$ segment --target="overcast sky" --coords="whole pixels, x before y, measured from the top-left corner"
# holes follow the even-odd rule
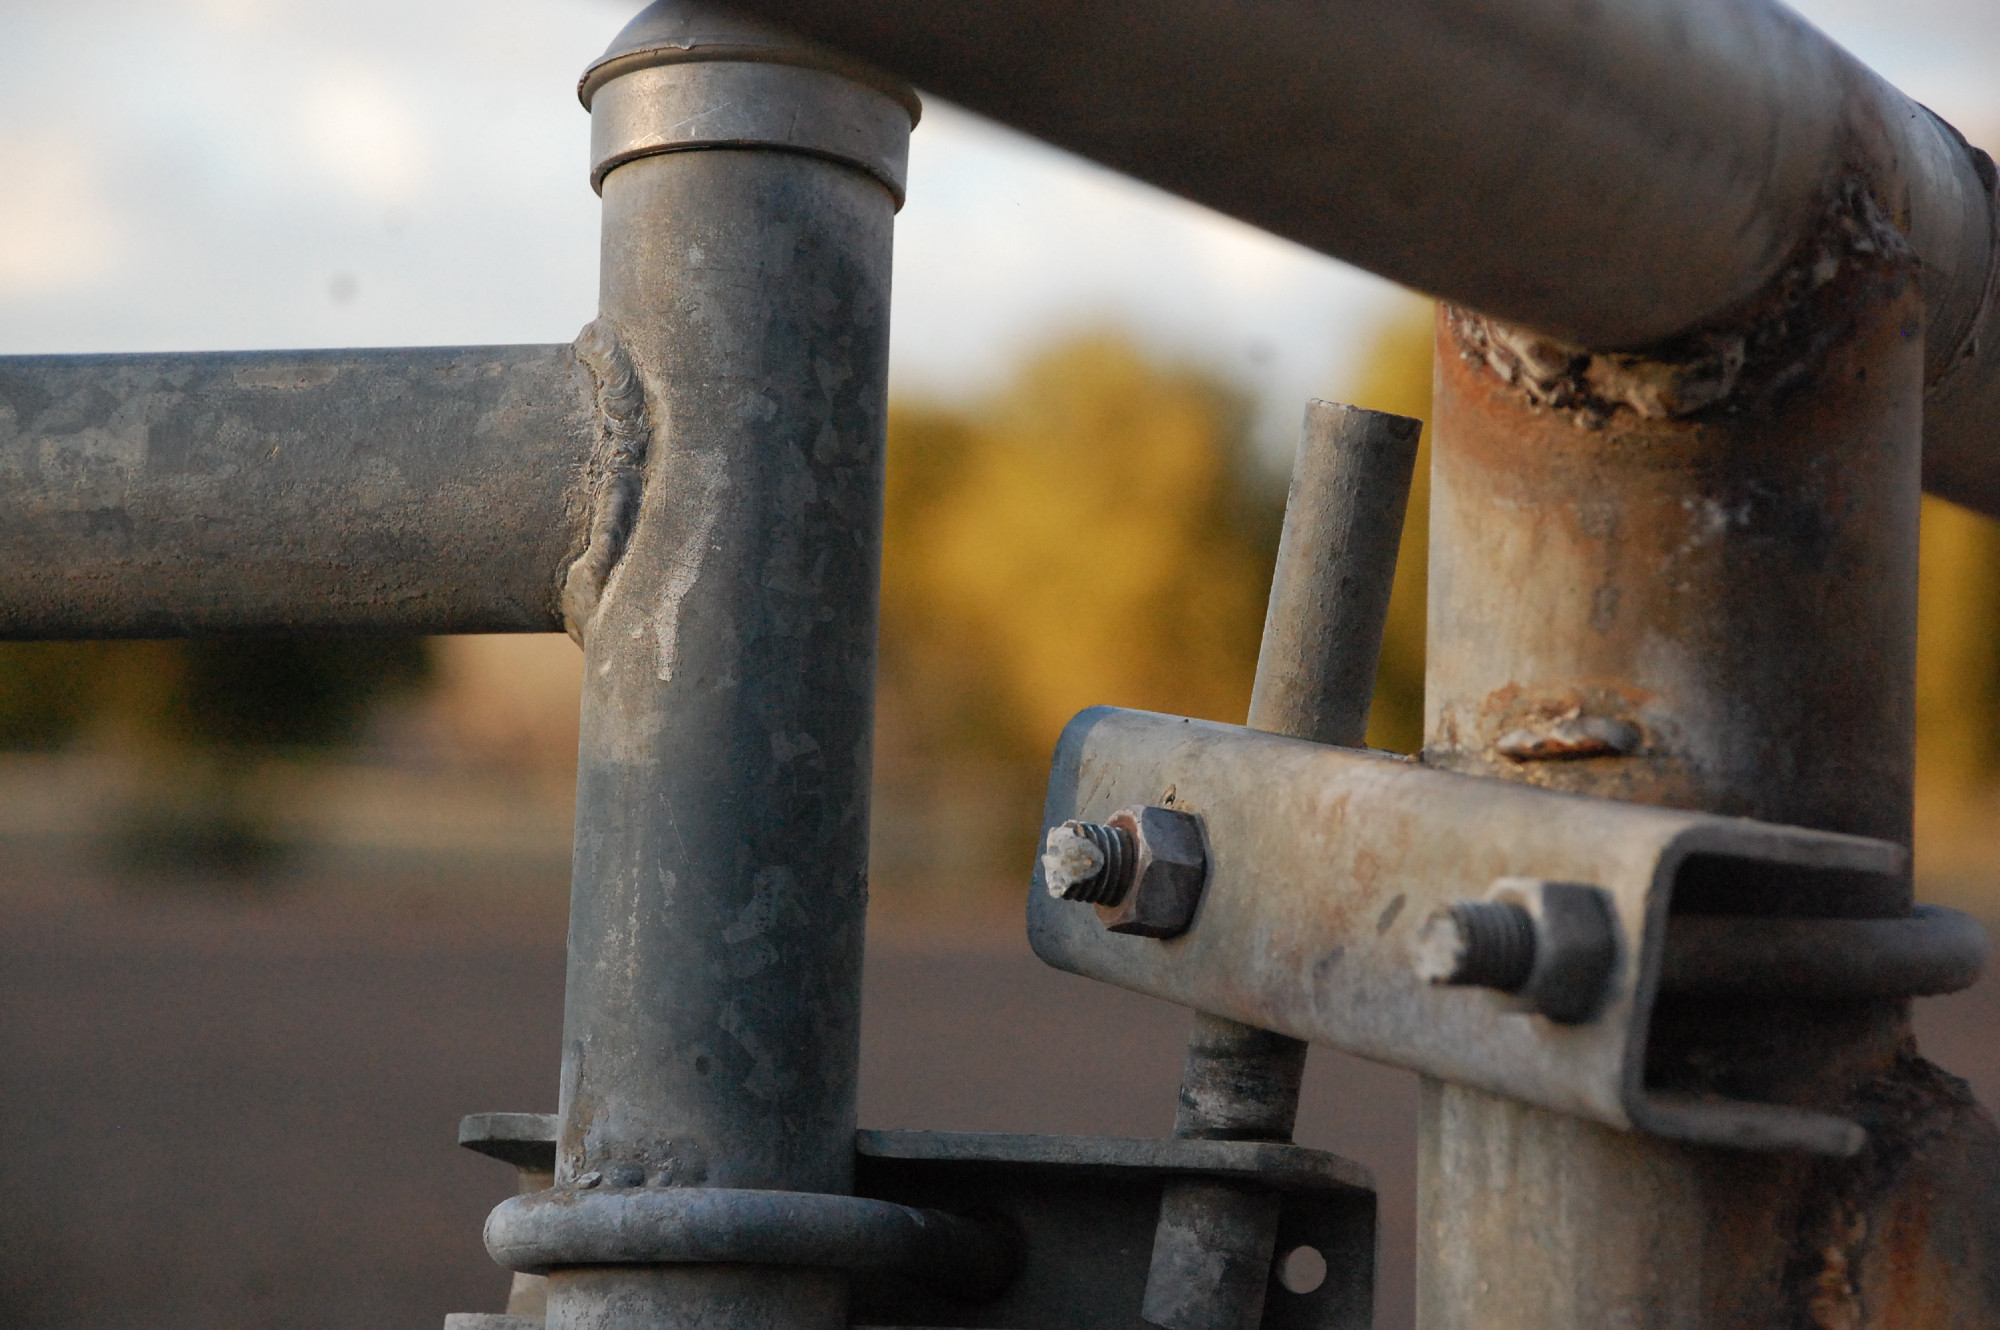
[[[574,78],[639,5],[635,0],[0,0],[0,353],[566,341],[594,312],[597,217],[587,180],[587,117],[574,100]],[[998,383],[1024,352],[1067,329],[1126,327],[1161,352],[1213,365],[1262,396],[1266,441],[1282,447],[1306,395],[1339,392],[1356,354],[1398,294],[1377,280],[933,102],[914,139],[909,203],[898,222],[894,357],[895,387],[953,396]],[[1990,146],[2000,134],[2000,0],[1817,0],[1803,11],[1886,75]]]

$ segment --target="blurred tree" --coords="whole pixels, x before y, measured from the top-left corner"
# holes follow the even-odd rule
[[[1919,797],[1928,803],[1945,806],[1962,805],[1990,789],[2000,751],[2000,630],[2000,526],[1968,510],[1927,496],[1923,502],[1920,543],[1916,712]]]
[[[891,415],[883,600],[884,723],[909,750],[930,759],[973,758],[1010,770],[1026,789],[1038,788],[1059,730],[1077,710],[1103,702],[1241,722],[1247,706],[1283,495],[1261,484],[1247,454],[1244,405],[1235,394],[1201,373],[1152,365],[1124,341],[1100,335],[1067,343],[1030,362],[1010,389],[967,412],[904,405]]]
[[[272,759],[330,754],[355,740],[378,703],[422,686],[432,674],[429,644],[421,639],[250,638],[189,641],[6,644],[0,647],[0,748],[47,750],[90,740],[133,758],[139,775],[118,836],[129,858],[147,866],[250,871],[277,852],[262,773]]]
[[[63,747],[82,729],[94,709],[106,655],[105,643],[31,643],[0,644],[0,751],[47,751]]]

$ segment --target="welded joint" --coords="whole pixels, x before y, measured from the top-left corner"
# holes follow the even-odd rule
[[[1614,716],[1585,714],[1579,706],[1553,718],[1540,719],[1507,731],[1495,743],[1495,749],[1505,757],[1522,762],[1629,756],[1640,750],[1644,736],[1636,724]]]
[[[1988,153],[1969,142],[1957,128],[1925,107],[1925,114],[1962,150],[1983,190],[1987,206],[1988,242],[1979,303],[1947,356],[1931,360],[1939,368],[1926,380],[1926,396],[1936,394],[1969,362],[1976,361],[1987,328],[2000,297],[2000,170]],[[1933,326],[1926,331],[1934,335],[1940,330]]]
[[[566,570],[559,600],[568,634],[581,646],[611,576],[622,557],[639,512],[647,458],[651,450],[652,426],[643,380],[611,321],[600,316],[584,328],[574,343],[578,359],[588,369],[594,381],[597,436],[588,467],[586,487],[591,498],[588,545]]]
[[[1599,352],[1454,306],[1447,308],[1447,323],[1463,360],[1483,366],[1539,408],[1569,413],[1578,428],[1600,429],[1623,411],[1645,420],[1681,419],[1779,396],[1810,380],[1831,340],[1824,300],[1843,276],[1859,268],[1902,268],[1914,273],[1917,257],[1863,178],[1852,176],[1840,183],[1822,224],[1754,301],[1724,320],[1642,350]]]

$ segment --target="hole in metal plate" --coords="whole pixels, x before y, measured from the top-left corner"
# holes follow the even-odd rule
[[[1289,1292],[1300,1295],[1315,1292],[1326,1279],[1329,1270],[1323,1254],[1316,1248],[1308,1245],[1301,1245],[1286,1253],[1281,1259],[1278,1266],[1279,1283]]]

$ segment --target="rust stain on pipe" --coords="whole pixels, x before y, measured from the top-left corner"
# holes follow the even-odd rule
[[[1914,589],[1925,350],[1916,263],[1878,200],[1849,187],[1746,321],[1677,342],[1648,357],[1589,355],[1456,310],[1441,310],[1437,367],[1426,760],[1454,770],[1583,793],[1767,819],[1908,843],[1913,739]],[[1651,1029],[1646,1081],[1661,1093],[1737,1095],[1845,1114],[1866,1126],[1869,1144],[1853,1161],[1728,1154],[1613,1133],[1469,1090],[1426,1089],[1420,1295],[1427,1330],[1707,1330],[1781,1326],[1833,1330],[1995,1325],[2000,1307],[2000,1135],[1961,1085],[1917,1056],[1903,1003],[1785,1001],[1739,996],[1663,998]],[[1881,911],[1895,902],[1787,896],[1784,884],[1722,870],[1680,894],[1686,909],[1717,913]]]

